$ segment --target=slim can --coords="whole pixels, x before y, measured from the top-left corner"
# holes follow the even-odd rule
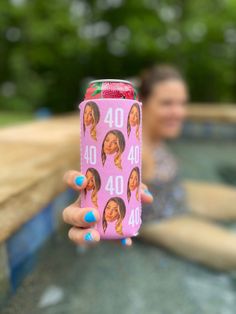
[[[133,86],[129,81],[117,80],[97,80],[90,83],[87,89],[84,100],[80,105],[80,110],[81,142],[80,148],[81,152],[81,171],[86,175],[88,182],[86,189],[81,194],[81,207],[93,207],[99,210],[101,219],[95,226],[99,233],[102,239],[119,239],[136,236],[141,225],[141,197],[140,193],[141,175],[142,120],[142,116],[141,103],[138,101],[136,92]]]

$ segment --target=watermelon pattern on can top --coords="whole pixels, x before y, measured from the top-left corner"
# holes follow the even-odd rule
[[[136,90],[131,83],[123,81],[118,81],[120,80],[114,81],[105,80],[103,81],[97,81],[91,82],[89,86],[86,91],[85,98],[85,100],[89,99],[110,98],[125,99],[129,99],[138,100],[138,95]]]

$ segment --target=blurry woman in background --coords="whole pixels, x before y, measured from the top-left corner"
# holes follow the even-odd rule
[[[137,200],[139,200],[139,196],[140,182],[140,171],[138,167],[134,167],[136,168],[133,168],[129,176],[127,187],[127,197],[128,201],[130,201],[131,195],[132,192],[136,190],[135,196]]]
[[[186,114],[186,104],[188,100],[188,92],[186,84],[180,73],[174,68],[167,66],[155,66],[144,73],[141,83],[140,90],[140,96],[143,103],[143,170],[142,170],[144,182],[148,184],[149,189],[153,195],[154,199],[153,203],[143,206],[143,226],[140,233],[140,238],[155,244],[163,246],[179,254],[188,258],[219,269],[236,269],[236,235],[219,226],[210,222],[206,219],[199,217],[199,213],[194,215],[193,211],[188,213],[188,206],[185,201],[185,194],[179,179],[177,164],[175,159],[169,151],[165,143],[166,140],[175,139],[180,134]],[[202,203],[202,206],[206,206],[205,212],[207,217],[207,204]],[[227,206],[221,210],[227,211]],[[211,218],[215,216],[211,211]],[[217,207],[215,211],[217,218]],[[218,194],[213,196],[217,198]]]
[[[127,133],[129,138],[131,132],[131,128],[135,128],[135,134],[137,139],[139,140],[140,136],[139,136],[140,118],[140,109],[138,104],[137,103],[133,104],[131,108],[128,116],[127,127]]]
[[[101,181],[100,176],[97,170],[93,168],[88,168],[86,172],[86,177],[88,182],[86,188],[84,192],[86,197],[86,195],[88,191],[92,191],[91,196],[91,200],[94,205],[97,209],[98,205],[98,202],[97,204],[98,198],[98,192],[100,189],[101,185]]]
[[[103,167],[106,161],[107,155],[111,155],[115,154],[114,159],[115,166],[119,168],[120,169],[122,169],[122,153],[124,152],[125,146],[125,139],[122,133],[118,130],[112,130],[107,133],[103,141],[102,148],[101,156],[102,160]]]
[[[148,182],[150,190],[155,197],[154,204],[150,206],[143,211],[145,220],[148,221],[172,216],[186,210],[185,207],[184,192],[179,182],[177,162],[166,146],[165,140],[169,140],[174,139],[179,136],[186,116],[186,112],[188,97],[188,92],[186,84],[180,73],[175,69],[169,66],[156,66],[146,71],[142,78],[140,88],[140,97],[143,104],[143,168],[142,172],[144,181]]]
[[[110,199],[109,200],[104,209],[102,221],[103,228],[104,234],[110,225],[112,229],[112,223],[114,223],[114,227],[117,234],[121,236],[123,235],[122,227],[122,223],[125,216],[126,210],[125,204],[123,200],[119,197],[114,197]]]
[[[90,126],[90,133],[91,137],[95,140],[97,140],[97,138],[96,127],[100,119],[100,113],[98,107],[95,102],[91,101],[87,103],[84,109],[83,120],[83,129],[85,134],[86,128]]]

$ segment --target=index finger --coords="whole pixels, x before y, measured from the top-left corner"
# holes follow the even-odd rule
[[[147,185],[146,185],[142,183],[141,186],[141,201],[145,203],[152,203],[153,201],[153,196],[149,190],[148,189]]]
[[[86,187],[87,183],[87,181],[86,176],[82,174],[82,173],[75,170],[70,170],[66,172],[63,178],[64,182],[69,186],[75,190],[79,190],[78,191],[82,190]]]

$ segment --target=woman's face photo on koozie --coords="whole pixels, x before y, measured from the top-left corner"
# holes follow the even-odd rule
[[[91,107],[92,106],[87,105],[89,106],[86,106],[84,113],[84,122],[86,126],[87,126],[91,125],[94,121],[93,116],[93,111]]]
[[[114,163],[117,168],[122,169],[122,155],[125,149],[125,140],[124,136],[122,132],[118,130],[111,130],[105,135],[102,146],[101,155],[102,163],[104,167],[107,157],[107,155],[114,155]]]
[[[104,209],[102,222],[103,226],[103,229],[104,233],[106,232],[108,225],[114,222],[115,224],[115,229],[117,234],[122,235],[123,235],[123,225],[122,227],[124,217],[125,217],[126,212],[126,208],[125,203],[122,198],[118,197],[114,197],[110,199],[109,199]]]
[[[138,180],[138,175],[136,171],[134,169],[131,173],[129,180],[129,187],[131,191],[133,191],[138,187],[138,183],[140,182],[138,182],[139,178]]]
[[[133,106],[130,112],[129,119],[130,125],[133,127],[137,125],[138,123],[139,125],[139,111],[137,107],[135,106]]]
[[[112,222],[118,219],[119,219],[120,215],[119,211],[119,207],[117,203],[116,202],[111,200],[107,205],[105,209],[105,218],[107,222]]]
[[[85,191],[85,196],[89,190],[90,193],[91,191],[91,200],[94,206],[97,207],[98,207],[98,194],[101,187],[101,180],[100,176],[98,172],[95,168],[88,168],[86,172],[87,183]]]
[[[140,110],[139,105],[138,103],[134,103],[131,108],[128,116],[127,125],[127,133],[129,138],[131,131],[134,127],[135,131],[135,134],[138,141],[140,138],[140,133],[139,135],[140,129],[139,131],[140,123]]]
[[[95,183],[94,176],[91,171],[88,170],[86,174],[87,180],[87,184],[86,188],[87,190],[91,190],[95,188]]]
[[[113,153],[117,152],[118,148],[118,140],[117,136],[111,133],[109,133],[106,137],[104,143],[104,150],[105,154],[115,154]]]
[[[89,133],[90,135],[93,140],[97,140],[97,124],[99,123],[100,117],[100,112],[98,107],[96,103],[91,101],[92,102],[88,102],[85,106],[83,116],[83,129],[85,134],[87,127],[89,131]]]

